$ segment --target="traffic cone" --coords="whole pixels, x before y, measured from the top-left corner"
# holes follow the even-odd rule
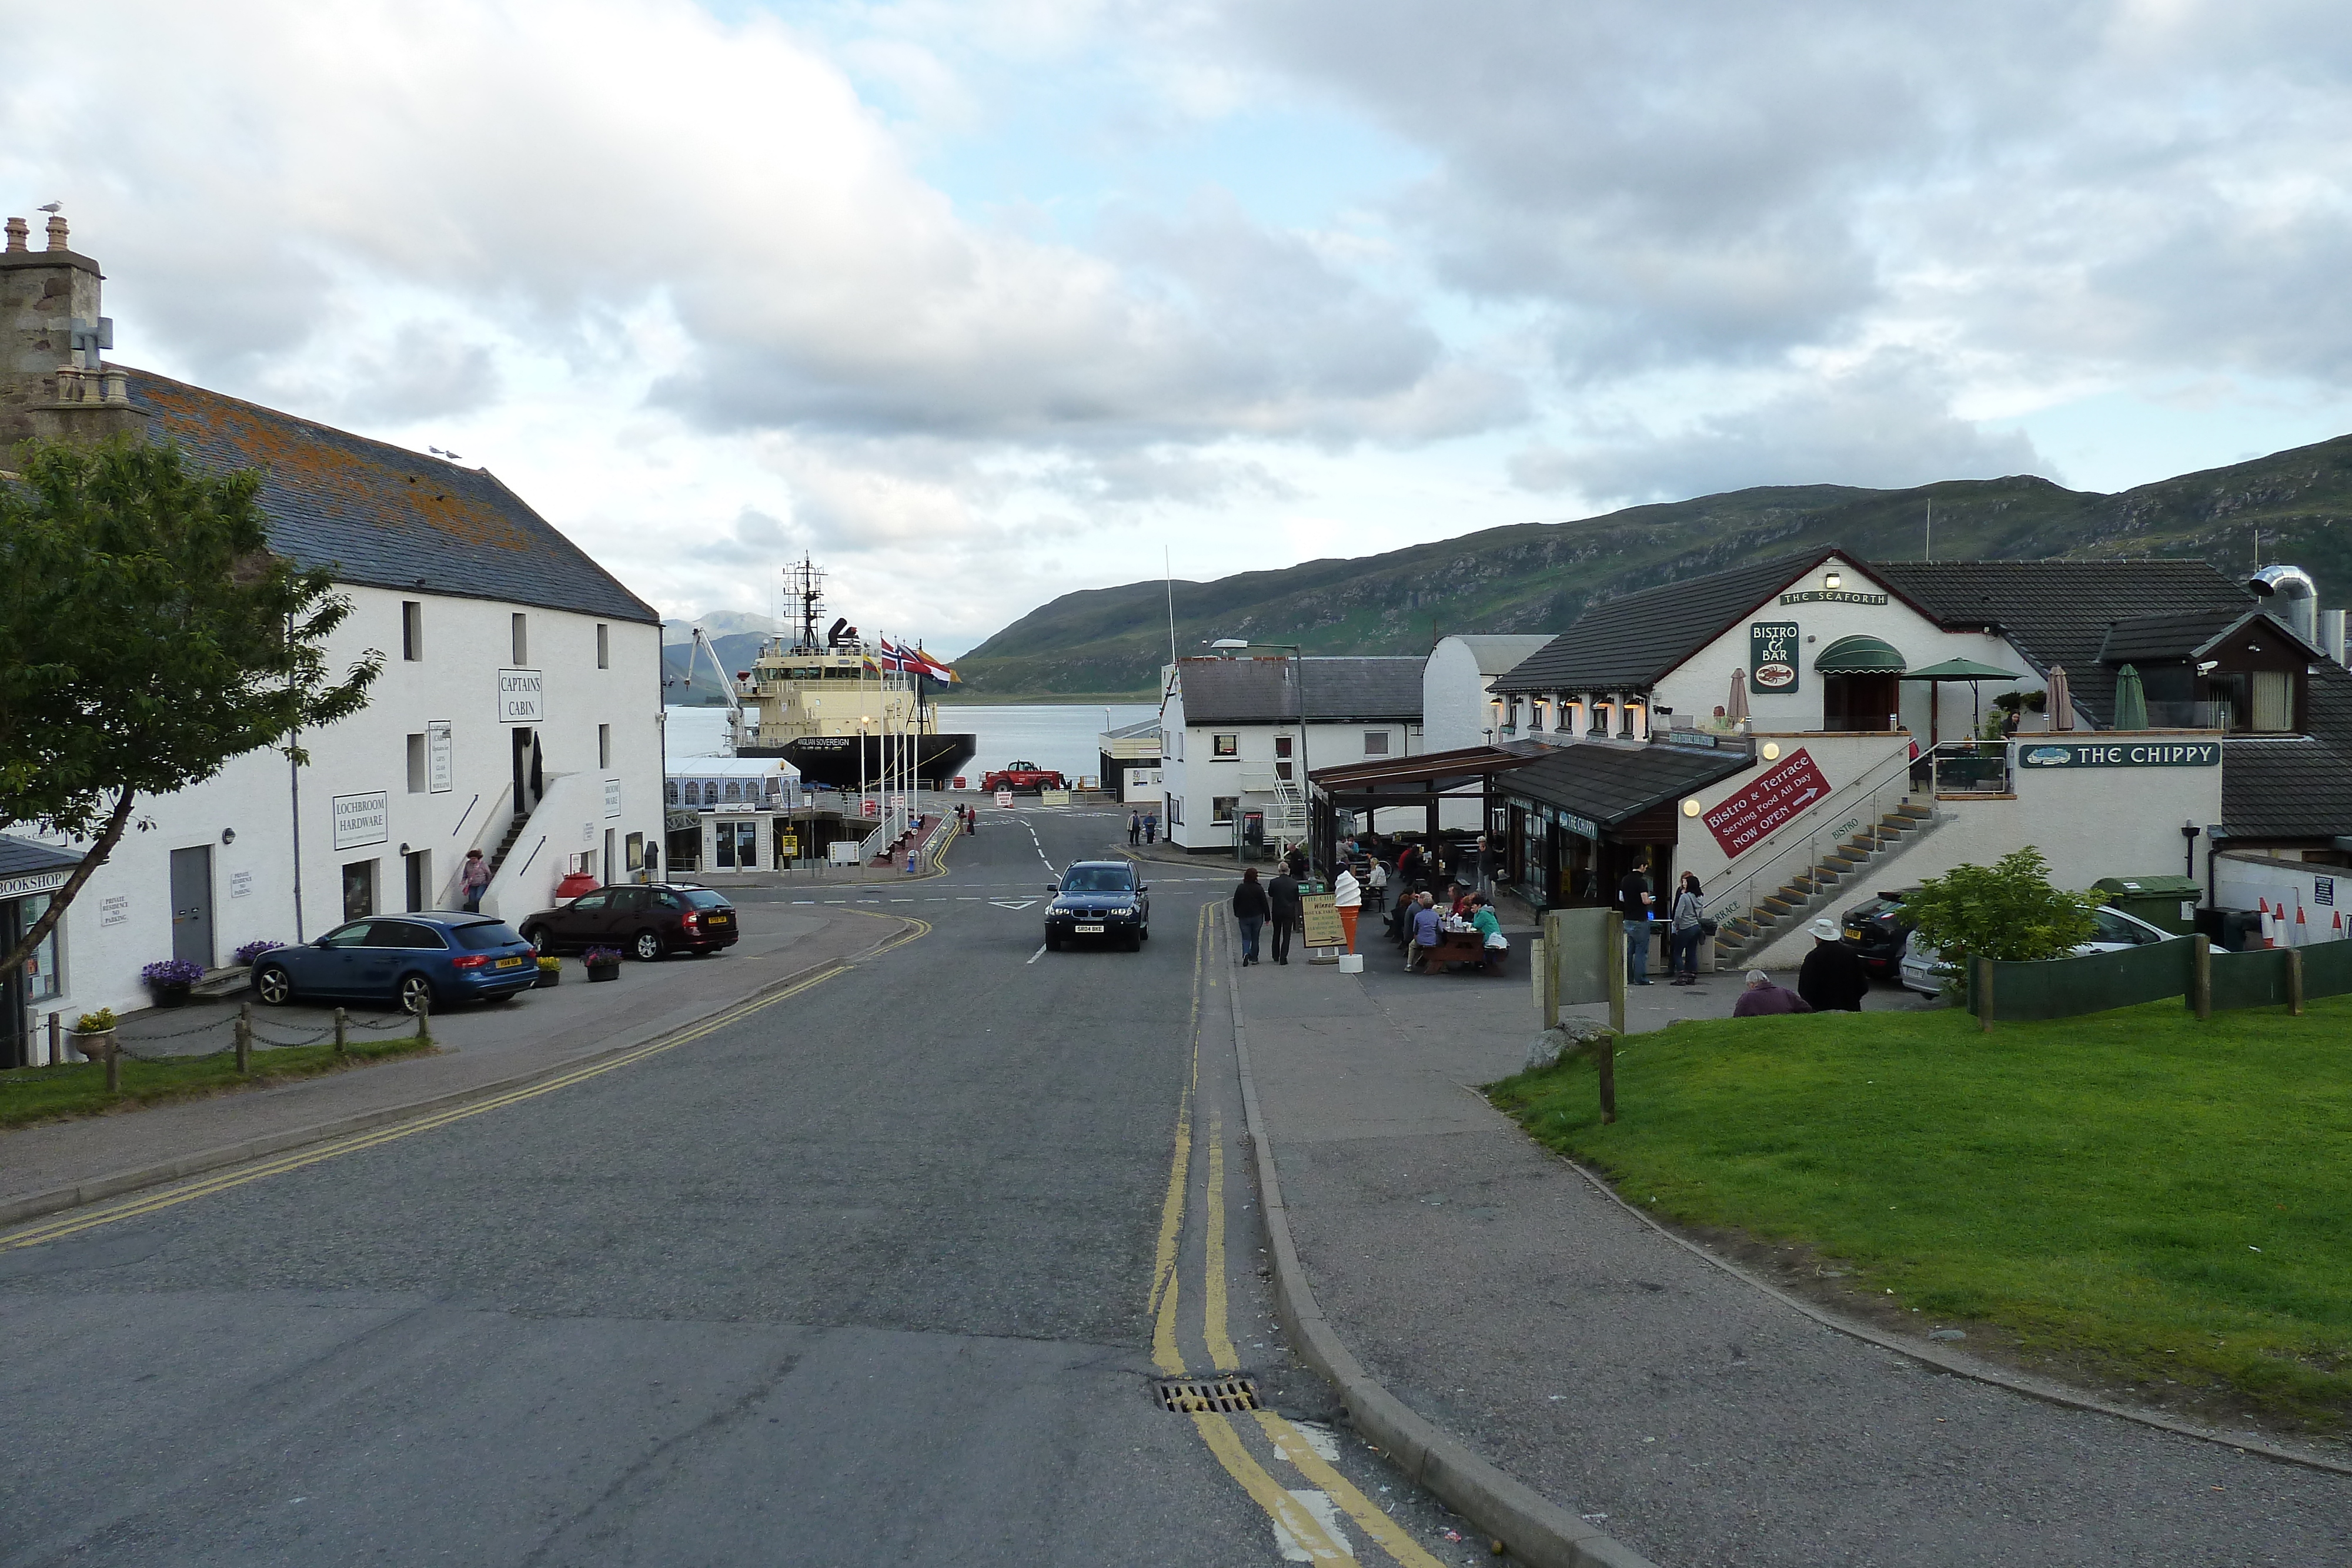
[[[2258,899],[2259,915],[2259,929],[2263,949],[2275,948],[2275,920],[2266,898]]]
[[[2333,913],[2331,940],[2340,940],[2345,939],[2346,934],[2341,909],[2337,909]]]
[[[2309,940],[2309,932],[2304,907],[2298,902],[2294,917],[2292,945],[2297,947],[2307,946]]]

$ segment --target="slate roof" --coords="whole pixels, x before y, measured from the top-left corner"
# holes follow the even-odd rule
[[[1768,559],[1727,570],[1645,590],[1591,607],[1564,632],[1493,684],[1495,691],[1505,694],[1564,690],[1629,690],[1648,688],[1814,565],[1833,555],[1853,561],[1853,556],[1832,547]]]
[[[2191,623],[2214,615],[2238,616],[2259,606],[2252,595],[2208,563],[2196,559],[1872,562],[1870,570],[1948,630],[1995,625],[2043,677],[2053,664],[2065,666],[2075,707],[2103,727],[2112,723],[2116,664],[2100,663],[2111,624],[2127,622]]]
[[[1550,805],[1607,826],[1621,822],[1661,804],[1755,765],[1748,751],[1702,749],[1657,742],[1641,747],[1579,743],[1550,748],[1541,759],[1498,778],[1496,792]]]
[[[2311,736],[2304,737],[2234,738],[2224,740],[2222,818],[2231,839],[2238,841],[2326,841],[2352,832],[2352,673],[2325,659],[2311,665],[2306,693]]]
[[[2116,622],[2108,627],[2100,650],[2100,662],[2118,665],[2126,662],[2179,662],[2190,656],[2210,642],[2254,613],[2250,606],[2219,606],[2204,611],[2141,616]]]
[[[131,402],[149,415],[152,434],[173,440],[202,464],[217,469],[259,467],[266,476],[259,496],[272,549],[305,567],[330,566],[340,582],[511,602],[656,624],[661,617],[486,470],[471,469],[160,376],[131,371]]]
[[[6,835],[0,835],[0,877],[11,877],[69,869],[79,864],[83,856]]]
[[[1296,722],[1302,706],[1287,677],[1294,662],[1303,665],[1304,716],[1319,721],[1360,720],[1419,722],[1422,717],[1423,658],[1366,656],[1349,657],[1186,659],[1178,664],[1186,724]]]

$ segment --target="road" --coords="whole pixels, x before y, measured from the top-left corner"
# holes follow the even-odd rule
[[[1124,824],[1111,813],[991,811],[929,882],[740,896],[862,900],[917,922],[908,940],[704,1037],[536,1093],[25,1228],[0,1242],[0,1568],[36,1563],[1072,1563],[1487,1561],[1478,1544],[1445,1542],[1446,1519],[1349,1437],[1326,1436],[1329,1394],[1286,1356],[1272,1329],[1220,980],[1228,956],[1209,909],[1230,883],[1210,868],[1154,878],[1153,939],[1141,953],[1039,951],[1047,868],[1104,849]],[[1163,1409],[1155,1379],[1241,1370],[1279,1415],[1183,1414]]]

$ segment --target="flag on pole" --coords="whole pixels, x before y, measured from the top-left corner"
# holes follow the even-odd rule
[[[934,680],[950,684],[961,682],[961,676],[950,666],[933,658],[919,646],[908,652],[920,673]]]

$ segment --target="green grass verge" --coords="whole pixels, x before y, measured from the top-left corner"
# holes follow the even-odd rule
[[[322,1075],[389,1060],[430,1053],[434,1046],[413,1037],[353,1043],[339,1057],[330,1043],[254,1050],[250,1075],[238,1074],[233,1054],[152,1061],[124,1058],[121,1071],[121,1092],[109,1094],[102,1062],[21,1069],[0,1072],[0,1128],[213,1095],[261,1084]]]
[[[2231,1012],[2201,1026],[2175,1001],[1983,1032],[1959,1010],[1689,1021],[1629,1040],[1617,1053],[1619,1123],[1600,1124],[1592,1067],[1582,1059],[1488,1086],[1491,1098],[1541,1142],[1609,1173],[1630,1201],[1681,1223],[1733,1228],[1775,1243],[1801,1243],[1853,1262],[1868,1286],[1933,1321],[1970,1320],[2010,1331],[2021,1355],[2140,1383],[2163,1379],[2239,1397],[2272,1416],[2326,1428],[2344,1426],[2352,1398],[2352,997],[2316,1001],[2300,1019],[2279,1009]]]

